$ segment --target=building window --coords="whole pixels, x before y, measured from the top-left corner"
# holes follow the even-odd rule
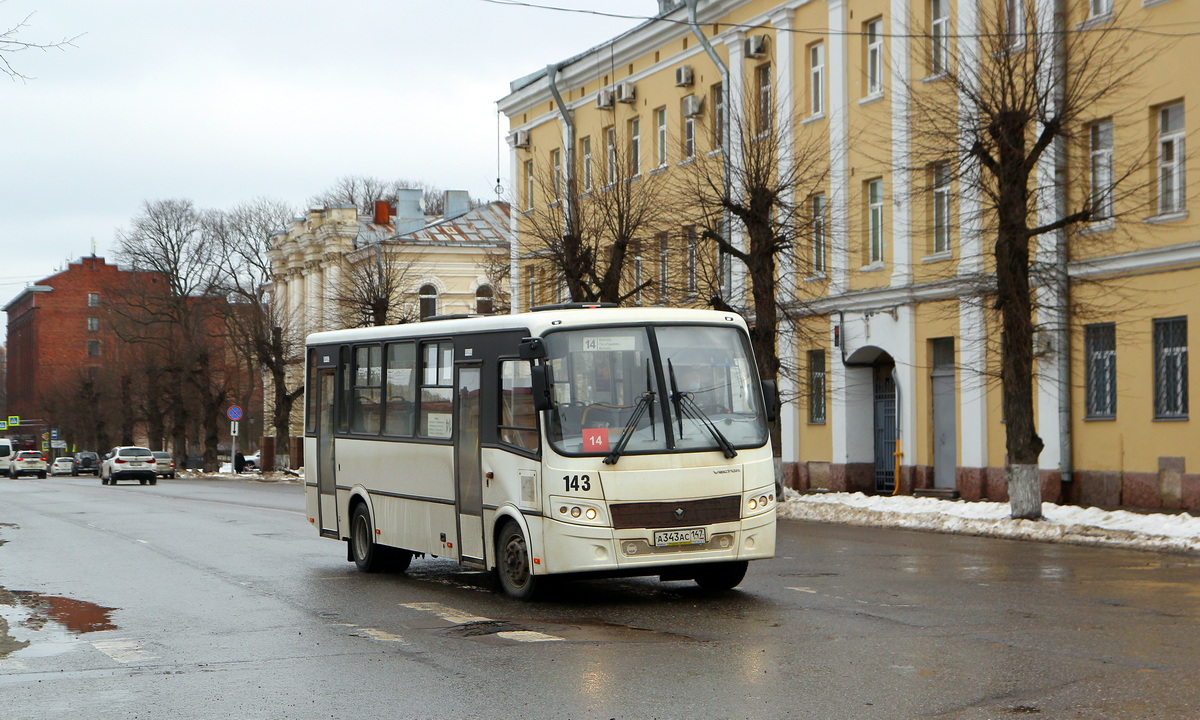
[[[825,68],[823,43],[816,43],[809,48],[810,101],[811,115],[820,115],[823,111],[824,79]]]
[[[1112,0],[1089,0],[1089,16],[1093,18],[1103,17],[1112,14]]]
[[[606,130],[605,134],[606,138],[606,168],[607,176],[605,181],[606,185],[611,185],[616,182],[617,174],[617,157],[616,132],[615,127],[610,126]]]
[[[723,148],[723,144],[726,108],[722,83],[717,83],[712,86],[711,93],[713,108],[713,124],[712,128],[713,150],[718,151]]]
[[[877,19],[865,23],[866,48],[867,94],[872,96],[883,92],[883,53],[882,20]]]
[[[1116,362],[1115,327],[1112,323],[1085,325],[1086,391],[1086,417],[1109,418],[1116,416]]]
[[[527,281],[527,290],[528,302],[527,306],[530,310],[538,305],[537,298],[537,280],[534,273],[530,271]]]
[[[87,320],[87,327],[88,331],[95,332],[99,331],[99,324],[100,322],[98,317],[88,317]]]
[[[1187,324],[1186,317],[1154,320],[1155,402],[1155,418],[1186,418],[1188,414]]]
[[[686,254],[686,291],[689,296],[695,296],[698,288],[698,242],[695,226],[689,226],[685,230]]]
[[[534,165],[532,160],[527,160],[524,165],[525,195],[525,206],[526,210],[533,210],[534,186]]]
[[[89,356],[100,356],[100,345],[99,341],[87,341],[87,351]]]
[[[643,283],[643,266],[642,247],[640,241],[634,241],[633,246],[633,269],[634,301],[636,305],[642,305],[643,301],[642,285]]]
[[[668,299],[669,279],[670,275],[669,268],[669,237],[667,233],[662,233],[658,235],[659,255],[659,303],[666,304]]]
[[[756,69],[758,100],[758,115],[757,130],[760,135],[771,133],[774,107],[772,95],[771,64],[763,64]]]
[[[826,362],[824,350],[813,350],[808,352],[808,389],[809,405],[808,422],[812,424],[824,424],[826,420]]]
[[[1089,129],[1090,202],[1093,220],[1104,220],[1112,217],[1113,209],[1113,126],[1111,120],[1103,120],[1092,124]]]
[[[100,307],[100,293],[88,293],[87,302],[88,307]]]
[[[1014,47],[1023,46],[1026,22],[1024,0],[1005,0],[1005,26],[1009,39],[1009,46]]]
[[[868,208],[868,225],[869,263],[875,263],[883,262],[883,179],[876,179],[867,182]]]
[[[930,347],[933,368],[950,367],[955,365],[954,352],[954,337],[943,337],[941,338],[931,338],[929,343]]]
[[[634,118],[629,121],[629,131],[630,135],[629,148],[630,157],[629,161],[630,177],[637,177],[640,173],[640,118]]]
[[[695,118],[690,116],[683,117],[683,160],[688,161],[693,159],[695,155]]]
[[[950,186],[950,169],[948,164],[942,163],[934,166],[932,170],[933,202],[933,250],[934,254],[949,252],[950,248],[950,205],[951,201]]]
[[[812,273],[817,274],[824,273],[827,268],[826,209],[826,198],[824,194],[817,194],[812,196],[810,205],[811,209],[812,255],[811,259],[812,267]]]
[[[551,150],[551,163],[553,174],[553,189],[555,201],[560,201],[562,197],[563,181],[562,153],[560,149]]]
[[[583,187],[585,191],[590,191],[592,187],[592,161],[590,137],[586,137],[581,140],[582,171],[583,179]]]
[[[1184,165],[1185,157],[1184,149],[1185,129],[1184,107],[1182,102],[1159,109],[1158,165],[1158,194],[1159,198],[1158,209],[1160,214],[1182,212],[1185,207],[1184,199],[1185,189]]]
[[[656,126],[656,146],[657,166],[661,168],[666,166],[667,162],[667,111],[665,107],[655,110]]]
[[[487,315],[494,313],[494,293],[491,285],[483,285],[476,289],[475,313]]]
[[[933,75],[945,74],[949,68],[949,38],[950,34],[949,17],[949,0],[930,0],[930,23],[931,27],[930,70]]]
[[[419,294],[419,315],[421,319],[425,319],[437,315],[438,311],[438,295],[437,290],[432,284],[425,284],[420,287]]]

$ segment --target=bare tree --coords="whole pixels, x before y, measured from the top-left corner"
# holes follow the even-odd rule
[[[277,455],[287,455],[290,448],[289,422],[296,401],[304,392],[302,377],[290,385],[288,370],[302,362],[303,342],[287,309],[271,301],[271,266],[268,253],[272,248],[272,237],[283,228],[294,214],[293,208],[278,200],[259,198],[210,217],[209,228],[219,246],[219,288],[229,301],[226,319],[231,342],[249,362],[255,376],[259,368],[269,376],[271,384],[271,424],[275,438]]]
[[[1093,27],[1076,27],[1074,23],[1088,17],[1086,1],[1064,0],[1054,17],[1039,15],[1034,0],[1017,0],[1012,3],[980,3],[976,34],[951,41],[931,38],[917,50],[940,81],[931,88],[914,83],[910,90],[913,161],[918,168],[938,165],[959,185],[959,196],[978,198],[979,208],[970,220],[992,237],[987,248],[994,261],[994,277],[981,275],[983,292],[999,316],[1000,361],[1011,511],[1014,518],[1041,518],[1041,486],[1037,462],[1044,446],[1036,428],[1034,411],[1035,339],[1039,321],[1038,292],[1065,286],[1065,229],[1087,221],[1112,217],[1107,209],[1137,173],[1117,171],[1105,187],[1069,197],[1065,190],[1064,163],[1070,143],[1101,106],[1120,112],[1134,81],[1151,56],[1133,52],[1128,43],[1132,33],[1126,17]],[[1051,238],[1049,252],[1038,250],[1041,236]],[[1049,308],[1042,307],[1041,322],[1051,324]]]
[[[416,321],[420,312],[412,300],[412,285],[419,275],[416,268],[421,258],[420,253],[408,245],[392,241],[379,241],[347,255],[340,279],[330,291],[337,323],[343,327],[361,327],[400,324]]]
[[[526,198],[530,209],[521,225],[521,247],[546,273],[546,284],[563,282],[572,301],[622,303],[653,284],[652,280],[637,281],[628,267],[638,242],[652,238],[664,229],[669,212],[669,187],[663,174],[642,172],[640,159],[619,145],[614,134],[604,149],[604,159],[579,173],[567,173],[561,154],[539,169],[535,165],[534,190],[548,203]]]
[[[59,41],[43,42],[29,41],[21,39],[22,33],[28,29],[33,13],[31,12],[23,17],[20,21],[0,33],[0,73],[6,74],[15,81],[24,81],[30,78],[15,68],[11,63],[10,59],[12,55],[23,51],[36,50],[46,51],[53,50],[64,50],[70,47],[75,47],[75,41],[81,36],[65,37]]]

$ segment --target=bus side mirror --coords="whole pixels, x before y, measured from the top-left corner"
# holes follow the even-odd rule
[[[765,417],[768,422],[775,422],[777,418],[780,401],[780,397],[777,382],[773,380],[765,380],[761,382],[765,405]]]
[[[523,360],[540,360],[546,358],[546,351],[542,338],[531,337],[522,339],[518,347],[519,357]]]
[[[553,384],[551,366],[544,364],[534,364],[531,368],[532,395],[535,411],[550,410],[553,406],[551,388]]]

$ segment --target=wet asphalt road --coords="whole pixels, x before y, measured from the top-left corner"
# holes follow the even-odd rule
[[[407,576],[362,574],[345,561],[344,545],[317,537],[302,514],[302,489],[298,484],[196,479],[108,487],[91,478],[0,479],[0,611],[9,628],[0,639],[0,718],[55,718],[890,718],[1200,718],[1200,558],[782,521],[777,559],[754,564],[737,591],[708,595],[692,585],[646,579],[567,582],[539,603],[520,604],[493,592],[489,576],[461,572],[446,560],[415,560]]]

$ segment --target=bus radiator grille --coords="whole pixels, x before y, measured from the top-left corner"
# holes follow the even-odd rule
[[[625,503],[609,505],[614,529],[687,527],[740,521],[741,500],[740,495],[688,501]]]

